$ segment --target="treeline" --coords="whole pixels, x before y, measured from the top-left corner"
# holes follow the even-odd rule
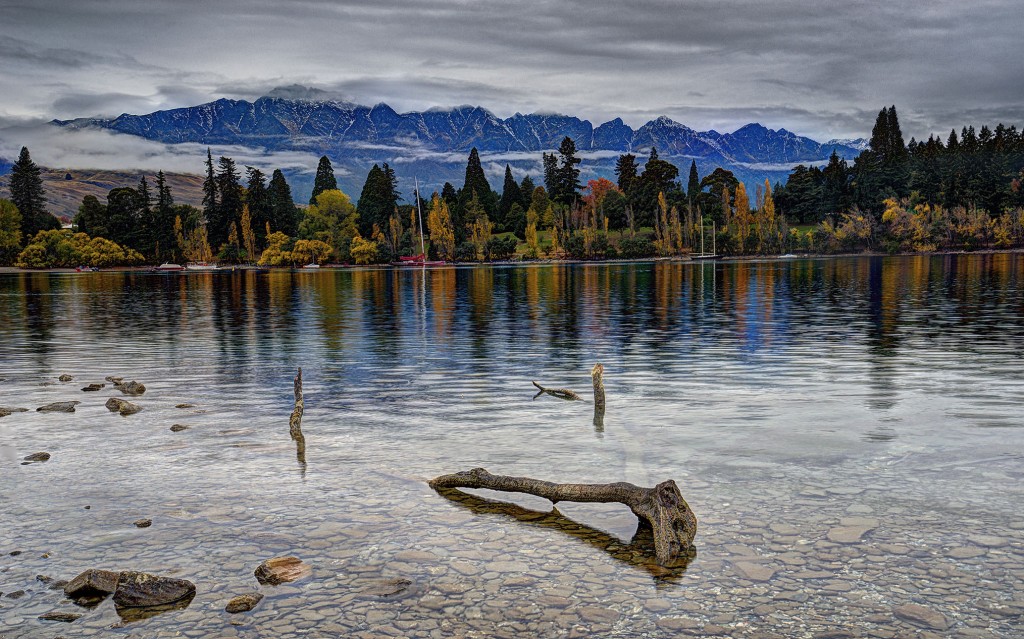
[[[11,174],[12,205],[0,206],[0,262],[38,266],[83,263],[190,261],[255,262],[270,266],[331,262],[364,264],[387,263],[427,248],[428,259],[459,261],[552,258],[600,259],[684,255],[702,251],[730,255],[876,250],[916,251],[1012,248],[1024,245],[1024,136],[1013,127],[967,127],[947,138],[904,144],[894,106],[880,111],[868,147],[851,165],[833,153],[825,168],[796,166],[784,185],[757,185],[753,193],[729,171],[719,167],[703,178],[692,161],[684,185],[679,168],[651,149],[642,165],[634,153],[617,157],[614,182],[603,178],[580,183],[580,160],[573,139],[565,137],[556,152],[542,154],[542,184],[527,174],[517,178],[506,164],[501,192],[492,189],[475,148],[469,153],[461,188],[447,182],[427,200],[416,193],[413,202],[403,202],[394,170],[386,163],[370,168],[357,202],[339,190],[329,158],[321,157],[308,207],[299,208],[280,169],[269,177],[254,167],[245,167],[245,181],[232,158],[207,155],[202,208],[176,204],[161,171],[152,186],[144,176],[137,187],[112,189],[105,203],[87,195],[73,223],[83,237],[110,240],[86,252],[86,241],[59,230],[59,222],[46,212],[41,179],[25,148]],[[423,239],[416,205],[423,209]]]
[[[896,110],[894,106],[880,110],[873,128],[869,147],[858,156],[852,165],[834,155],[824,168],[797,166],[776,193],[780,211],[799,224],[815,224],[855,209],[871,216],[878,222],[887,206],[886,200],[907,198],[913,202],[948,209],[984,209],[991,217],[998,217],[1007,210],[1024,205],[1024,192],[1021,188],[1024,173],[1024,135],[1013,126],[998,125],[993,129],[983,125],[978,132],[973,126],[951,131],[946,141],[932,135],[923,143],[911,138],[909,144],[904,143]]]

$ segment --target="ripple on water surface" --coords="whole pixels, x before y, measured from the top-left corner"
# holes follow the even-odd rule
[[[0,636],[123,636],[665,636],[802,637],[927,632],[1014,637],[1024,613],[1024,518],[1019,514],[1024,392],[1024,260],[1013,254],[706,264],[554,265],[517,268],[158,276],[120,273],[0,275],[0,406],[30,408],[0,419]],[[649,540],[624,505],[562,503],[485,491],[435,493],[424,482],[433,476],[479,465],[497,473],[571,482],[676,480],[700,520],[695,554],[670,567],[656,565]],[[199,592],[188,607],[124,625],[111,603],[80,610],[36,576],[66,579],[93,567],[148,572],[192,580]],[[609,404],[603,422],[594,420],[593,404],[536,397],[530,381],[589,394],[591,364],[604,363]],[[295,555],[314,568],[311,577],[280,586],[259,586],[251,573],[265,558]],[[139,414],[122,416],[103,407],[118,389],[80,390],[112,374],[146,383]],[[288,433],[294,371],[302,365],[305,379],[304,462]],[[229,599],[255,590],[267,595],[250,613],[223,613]],[[37,413],[45,403],[80,400],[74,413]],[[68,625],[37,619],[52,610],[84,615]],[[50,460],[22,465],[23,457],[42,450]]]

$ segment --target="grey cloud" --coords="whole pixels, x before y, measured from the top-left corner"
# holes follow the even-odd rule
[[[124,0],[40,0],[6,10],[0,30],[0,59],[17,63],[0,66],[0,89],[13,98],[7,112],[33,112],[45,118],[38,105],[126,111],[135,105],[184,106],[223,96],[254,98],[278,86],[301,84],[340,98],[368,104],[384,101],[400,111],[465,102],[484,106],[501,117],[540,109],[575,114],[597,124],[620,115],[633,127],[663,113],[696,129],[730,130],[753,119],[818,139],[867,135],[879,107],[896,103],[908,137],[960,124],[973,116],[1020,123],[1024,69],[1020,54],[1021,11],[1011,0],[917,2],[910,0],[833,2],[724,0],[718,2],[635,0],[631,2],[544,0],[530,2],[422,0],[301,0],[285,3],[268,0],[152,0],[143,4]],[[61,70],[57,83],[46,87],[27,80],[31,68]],[[126,107],[117,109],[102,98],[125,94]]]
[[[22,146],[28,146],[36,163],[53,168],[118,170],[135,169],[201,174],[208,146],[199,144],[180,144],[170,145],[98,129],[73,130],[52,126],[42,120],[0,119],[0,157],[16,158]],[[223,145],[210,147],[214,156],[231,156],[240,166],[248,165],[270,170],[277,168],[306,172],[314,172],[319,158],[303,152],[269,152],[248,147]],[[338,175],[347,175],[344,170],[338,169]]]

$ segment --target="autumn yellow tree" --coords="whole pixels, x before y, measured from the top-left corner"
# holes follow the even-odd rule
[[[249,262],[256,260],[256,242],[254,233],[252,227],[251,215],[248,204],[244,204],[241,216],[241,232],[243,243],[246,253],[246,258]]]
[[[536,259],[539,255],[539,243],[538,239],[537,226],[539,219],[539,213],[531,206],[527,211],[527,224],[525,232],[525,236],[527,247],[527,256],[532,259]]]
[[[447,202],[434,192],[427,221],[428,231],[431,243],[440,259],[447,261],[453,261],[455,252],[455,237],[453,225]]]
[[[736,229],[736,235],[738,246],[738,250],[741,254],[747,251],[748,242],[751,232],[751,226],[753,221],[751,213],[749,197],[747,193],[743,182],[739,182],[737,186],[734,199],[735,205],[735,211],[731,219],[731,223]]]
[[[183,228],[183,224],[180,216],[176,216],[174,226],[175,236],[180,251],[187,261],[191,262],[208,261],[212,260],[212,250],[209,244],[206,227],[200,224],[186,233]]]

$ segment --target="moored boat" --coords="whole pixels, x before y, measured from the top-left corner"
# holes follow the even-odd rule
[[[218,270],[219,266],[216,264],[203,261],[197,262],[190,262],[185,265],[184,270],[193,271],[203,271]]]
[[[165,272],[174,272],[181,271],[185,270],[185,267],[175,263],[163,263],[153,268],[154,271]]]

